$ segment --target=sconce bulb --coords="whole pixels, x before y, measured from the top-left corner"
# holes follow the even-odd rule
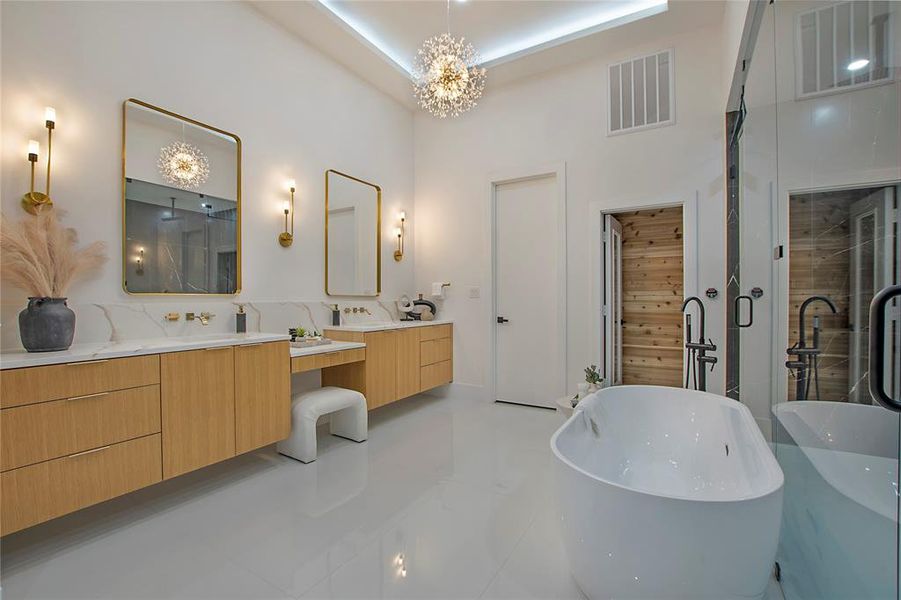
[[[287,188],[292,192],[296,190],[296,181],[293,179],[289,179],[287,182]]]
[[[283,203],[283,213],[288,214],[290,210],[290,205],[289,201],[285,200]]]
[[[399,238],[400,236],[401,238],[402,233],[400,228],[395,228],[394,231],[394,235]]]
[[[399,215],[399,219],[402,221],[405,221],[406,219],[406,215],[405,211],[400,211]]]
[[[29,140],[28,145],[28,154],[31,155],[35,155],[35,156],[39,155],[40,145],[38,141],[34,140]]]
[[[45,108],[45,122],[54,123],[55,125],[56,119],[56,112],[54,108],[49,106]]]

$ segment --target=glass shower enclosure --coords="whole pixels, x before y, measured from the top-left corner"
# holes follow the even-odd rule
[[[901,282],[901,248],[899,198],[901,191],[901,42],[901,3],[869,0],[837,2],[777,0],[774,4],[752,2],[753,36],[746,48],[742,92],[727,118],[729,170],[727,239],[729,270],[729,395],[748,405],[770,442],[785,475],[784,507],[776,570],[786,600],[899,598],[899,413],[880,404],[901,403],[901,296],[878,296],[883,300],[871,316],[873,298]]]

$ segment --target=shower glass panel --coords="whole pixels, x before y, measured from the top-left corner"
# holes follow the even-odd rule
[[[744,89],[746,111],[737,144],[737,199],[731,209],[727,235],[738,250],[730,268],[730,295],[753,296],[754,325],[740,328],[730,322],[730,334],[737,342],[730,370],[731,394],[749,407],[771,443],[785,475],[782,527],[777,562],[785,599],[899,598],[899,414],[877,405],[869,392],[869,314],[870,301],[883,288],[901,282],[901,255],[899,197],[901,178],[901,59],[901,3],[880,1],[826,2],[798,0],[767,5],[757,36]],[[883,387],[893,398],[901,398],[901,305],[895,299],[886,316]]]

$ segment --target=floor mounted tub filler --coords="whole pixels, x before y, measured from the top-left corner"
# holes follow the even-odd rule
[[[748,409],[738,402],[714,394],[659,386],[619,386],[604,389],[580,402],[571,418],[552,436],[560,523],[572,575],[590,599],[744,599],[764,597],[773,566],[779,535],[784,475]]]

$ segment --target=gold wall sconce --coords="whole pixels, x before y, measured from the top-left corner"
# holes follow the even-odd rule
[[[283,206],[283,210],[285,217],[285,229],[278,237],[279,244],[283,247],[288,247],[292,245],[294,233],[294,199],[296,188],[296,180],[290,179],[287,184],[290,194],[290,200],[285,200]],[[289,229],[289,219],[290,221],[290,232]]]
[[[56,121],[56,113],[53,107],[45,107],[45,126],[47,130],[47,157],[45,193],[35,191],[35,170],[40,151],[40,144],[34,140],[30,140],[28,144],[28,160],[31,164],[30,191],[22,197],[22,206],[28,213],[37,214],[43,207],[49,207],[53,205],[50,195],[52,136]]]
[[[400,226],[394,229],[394,233],[397,238],[397,246],[394,255],[395,261],[399,262],[403,259],[404,249],[405,226],[406,216],[405,211],[401,211],[398,216],[400,221]]]
[[[139,253],[136,259],[136,275],[143,275],[144,271],[144,249],[145,248],[141,247],[138,249]]]

